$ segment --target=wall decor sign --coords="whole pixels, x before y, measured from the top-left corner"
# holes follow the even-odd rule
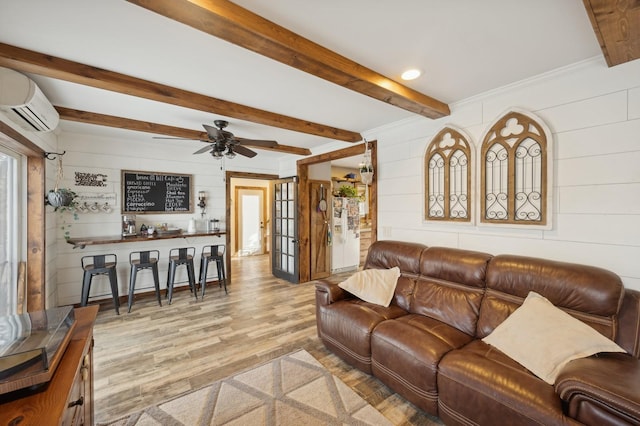
[[[182,213],[193,213],[192,175],[142,171],[122,170],[121,180],[122,184],[122,214]]]
[[[75,186],[101,187],[107,187],[107,181],[108,175],[101,173],[94,173],[75,171],[74,174],[74,180]]]

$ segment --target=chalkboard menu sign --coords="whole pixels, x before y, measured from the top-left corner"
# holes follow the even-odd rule
[[[193,175],[186,175],[139,171],[122,170],[122,214],[168,213],[193,213],[191,183]]]

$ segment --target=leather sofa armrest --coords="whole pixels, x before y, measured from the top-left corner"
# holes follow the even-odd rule
[[[341,288],[335,283],[325,280],[320,280],[315,283],[316,289],[316,300],[318,304],[329,305],[338,301],[349,298],[353,297],[352,295]]]
[[[598,355],[569,362],[563,369],[556,380],[555,389],[562,400],[566,402],[569,416],[585,424],[640,424],[640,360],[628,354],[616,353],[603,353]]]

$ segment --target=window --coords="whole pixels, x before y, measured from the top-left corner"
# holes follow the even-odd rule
[[[471,184],[471,156],[472,150],[468,140],[460,131],[450,127],[444,127],[433,139],[427,149],[425,156],[425,220],[433,220],[471,222],[471,198],[470,194]]]
[[[548,220],[548,169],[550,146],[549,133],[539,120],[533,118],[524,113],[512,111],[500,118],[485,135],[481,148],[480,168],[481,172],[481,222],[526,225],[546,225]]]
[[[21,228],[19,211],[20,203],[20,192],[18,175],[20,177],[20,156],[0,146],[0,279],[0,317],[16,313],[17,300],[18,265],[20,257],[19,232]]]

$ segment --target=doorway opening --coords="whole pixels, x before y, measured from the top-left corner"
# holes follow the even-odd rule
[[[321,185],[326,185],[326,181],[316,179],[312,173],[313,166],[345,158],[356,156],[362,157],[365,151],[365,144],[358,144],[347,148],[302,159],[297,162],[297,172],[299,179],[299,197],[298,210],[300,219],[299,226],[299,282],[306,282],[318,276],[317,272],[326,273],[327,266],[323,259],[318,260],[318,256],[325,256],[330,252],[327,247],[329,238],[324,238],[326,227],[322,227],[323,223],[327,221],[321,209],[317,209],[322,194]],[[377,178],[375,174],[372,181],[368,187],[368,215],[366,219],[370,236],[369,245],[377,241]],[[377,170],[377,141],[368,142],[371,155],[371,164],[374,170]],[[322,217],[314,221],[314,212],[319,210]],[[321,230],[314,239],[314,233],[317,228]],[[324,267],[324,271],[319,270]]]
[[[234,190],[234,199],[235,203],[232,221],[234,224],[234,232],[235,236],[230,252],[237,256],[244,256],[261,255],[269,252],[268,240],[270,236],[268,225],[270,221],[269,216],[267,212],[268,208],[267,186],[260,185],[269,182],[260,180],[254,182],[259,186],[253,186],[235,185]]]
[[[271,220],[271,198],[270,191],[271,181],[280,178],[276,175],[231,171],[226,171],[226,202],[225,223],[227,224],[226,235],[227,256],[225,260],[225,267],[228,281],[232,280],[233,274],[231,258],[242,260],[246,256],[266,254],[270,252],[271,240],[270,224]]]

